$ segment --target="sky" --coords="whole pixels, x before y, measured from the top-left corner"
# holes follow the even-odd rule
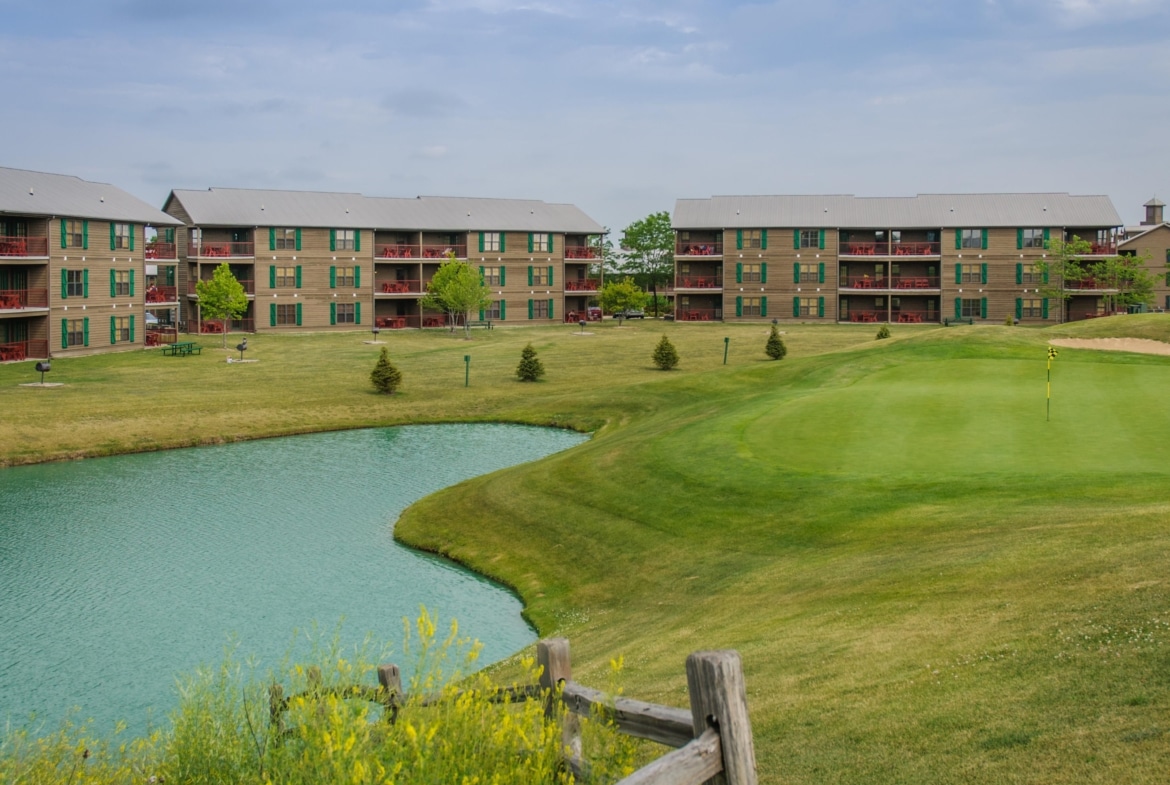
[[[672,210],[676,199],[731,194],[843,194],[893,196],[933,193],[1062,191],[1110,196],[1126,224],[1139,222],[1149,197],[1170,201],[1170,5],[1166,0],[815,0],[760,2],[697,0],[332,0],[0,0],[0,73],[9,93],[0,127],[0,166],[60,173],[113,184],[159,207],[173,188],[237,187],[360,192],[372,196],[432,195],[525,198],[572,203],[615,232],[655,211]]]

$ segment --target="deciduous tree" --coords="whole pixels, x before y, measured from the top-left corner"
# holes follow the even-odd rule
[[[654,314],[657,318],[657,297],[659,285],[670,280],[674,272],[674,258],[675,238],[669,213],[663,210],[626,226],[619,244],[622,249],[621,272],[632,276],[643,288],[651,293],[655,307]]]
[[[618,280],[607,280],[598,294],[603,312],[617,314],[621,325],[625,311],[643,308],[646,302],[647,294],[641,290],[630,276],[626,276]]]
[[[465,337],[470,339],[470,313],[487,308],[491,302],[490,291],[484,282],[480,273],[467,262],[456,260],[454,252],[448,250],[447,257],[428,284],[426,293],[422,300],[423,307],[444,312],[448,315],[452,331],[461,317],[464,325]]]
[[[235,277],[230,268],[229,264],[225,262],[215,268],[212,279],[198,281],[196,285],[196,293],[199,299],[199,307],[200,315],[203,320],[219,320],[223,323],[222,342],[223,348],[227,349],[227,337],[231,320],[242,318],[247,311],[248,301],[244,288]]]

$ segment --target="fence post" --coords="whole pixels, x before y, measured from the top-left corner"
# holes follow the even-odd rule
[[[715,727],[719,731],[723,760],[723,773],[707,781],[712,785],[758,785],[751,728],[746,703],[746,691],[740,656],[735,650],[696,652],[687,657],[686,668],[695,736],[699,737],[708,727]]]
[[[391,664],[383,664],[377,667],[378,680],[381,687],[386,693],[385,709],[389,712],[389,720],[392,724],[396,721],[402,694],[401,679],[400,671],[397,665]]]
[[[539,641],[537,645],[537,662],[541,666],[540,683],[541,688],[550,691],[545,706],[545,715],[550,719],[556,716],[559,697],[555,694],[561,683],[571,681],[571,662],[569,641],[564,638],[552,638]],[[582,759],[582,747],[578,718],[572,711],[565,711],[563,719],[562,746],[571,766],[580,766]]]

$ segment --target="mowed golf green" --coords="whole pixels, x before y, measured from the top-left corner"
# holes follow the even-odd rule
[[[599,326],[591,337],[551,329],[499,330],[468,343],[437,335],[412,335],[395,342],[394,357],[407,378],[403,396],[382,400],[363,387],[375,355],[352,336],[256,337],[257,367],[137,354],[57,363],[72,388],[58,400],[52,425],[34,432],[40,455],[81,451],[78,430],[100,429],[99,452],[302,430],[419,420],[492,419],[558,424],[594,430],[593,440],[563,454],[468,481],[417,503],[399,521],[395,534],[409,543],[452,556],[517,588],[541,634],[564,634],[572,640],[575,675],[586,684],[604,685],[610,659],[623,654],[625,693],[685,707],[684,657],[696,649],[735,648],[743,654],[760,774],[764,783],[1162,783],[1170,766],[1170,412],[1170,357],[1062,349],[1053,366],[1052,417],[1045,421],[1045,361],[1048,338],[1130,336],[1170,340],[1170,317],[1146,315],[1040,330],[998,327],[896,328],[888,342],[850,326],[788,329],[789,358],[775,364],[763,358],[766,326]],[[530,339],[548,368],[547,381],[527,387],[509,378]],[[121,392],[128,369],[152,391],[180,438],[152,420],[139,392]],[[663,331],[679,346],[680,370],[667,374],[651,369],[649,353]],[[157,374],[197,380],[167,402]],[[6,390],[0,394],[51,415],[46,399]],[[0,440],[4,458],[28,460],[27,444]],[[462,354],[473,354],[473,388],[462,389]],[[722,336],[733,339],[729,365],[722,365]],[[16,382],[4,367],[0,385]]]

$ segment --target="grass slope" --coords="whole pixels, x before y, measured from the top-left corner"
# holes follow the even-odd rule
[[[1166,447],[1170,442],[1170,414],[1161,403],[1170,358],[1063,349],[1053,369],[1053,419],[1044,423],[1044,346],[1048,336],[1170,338],[1170,318],[1152,315],[1041,330],[995,327],[893,329],[894,340],[874,343],[869,329],[793,327],[788,360],[762,361],[767,329],[758,325],[599,327],[593,337],[569,336],[564,329],[497,330],[466,343],[435,334],[393,335],[391,354],[405,375],[407,395],[386,400],[370,394],[365,379],[377,351],[350,336],[255,337],[257,365],[228,367],[218,356],[167,359],[148,352],[55,363],[59,391],[16,389],[14,366],[0,367],[0,457],[12,461],[370,424],[471,418],[561,424],[596,430],[595,439],[567,453],[470,481],[419,502],[398,522],[396,537],[459,559],[518,588],[542,633],[566,633],[573,641],[575,671],[585,683],[603,683],[609,657],[625,654],[627,693],[686,706],[683,660],[695,648],[737,647],[744,658],[762,782],[1162,782],[1170,764],[1170,545]],[[511,378],[523,344],[531,339],[549,371],[547,382],[523,387]],[[683,356],[680,372],[650,371],[649,352],[664,330]],[[462,354],[472,353],[473,388],[462,389]],[[730,365],[722,366],[722,336],[733,338]]]

